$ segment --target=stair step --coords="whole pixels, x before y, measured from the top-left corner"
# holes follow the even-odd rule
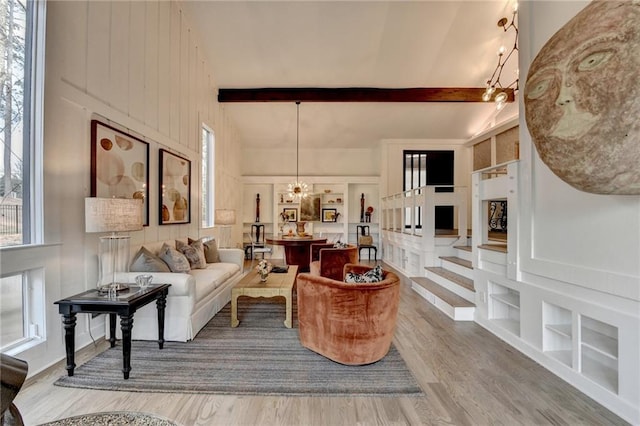
[[[433,294],[452,307],[475,307],[474,303],[470,302],[454,293],[446,289],[435,282],[425,277],[411,277],[410,279]]]
[[[472,279],[470,279],[441,267],[425,267],[426,270],[431,272],[444,278],[472,292],[475,292],[474,284]]]
[[[478,246],[479,248],[498,252],[507,253],[507,246],[503,244],[483,244]]]
[[[473,269],[472,262],[455,256],[441,256],[440,259],[462,266],[469,269]]]
[[[475,305],[443,287],[437,283],[425,277],[412,277],[412,289],[426,300],[455,321],[473,321],[475,314]]]
[[[470,246],[464,246],[458,245],[453,247],[456,249],[461,250],[469,252],[472,252],[472,247]]]

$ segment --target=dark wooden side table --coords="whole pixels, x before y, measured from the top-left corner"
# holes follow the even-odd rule
[[[63,317],[62,321],[64,326],[68,376],[73,376],[75,367],[75,329],[77,313],[88,313],[109,314],[110,330],[109,340],[111,347],[115,347],[116,315],[120,316],[122,334],[123,356],[123,367],[124,379],[128,379],[131,368],[130,364],[131,350],[131,333],[134,313],[140,308],[155,300],[157,306],[159,335],[158,340],[159,348],[163,349],[164,339],[164,320],[167,294],[170,284],[150,285],[143,289],[132,284],[129,290],[120,292],[114,298],[105,293],[100,293],[96,288],[55,302],[59,307],[59,312]]]

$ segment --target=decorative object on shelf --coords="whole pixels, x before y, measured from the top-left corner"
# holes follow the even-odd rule
[[[332,192],[331,191],[330,189],[325,189],[324,192],[328,194]]]
[[[370,221],[371,223],[371,217],[374,210],[375,209],[371,206],[368,206],[365,213],[365,222],[369,223]]]
[[[503,232],[507,232],[507,201],[494,201],[489,201],[489,230]]]
[[[540,158],[553,173],[566,183],[579,190],[595,194],[640,195],[640,120],[640,98],[638,94],[638,66],[637,59],[640,55],[640,16],[637,2],[594,1],[590,3],[549,39],[532,62],[527,77],[523,101],[527,126]]]
[[[111,235],[100,237],[98,256],[99,269],[98,288],[106,293],[110,288],[119,291],[128,289],[128,285],[117,281],[117,273],[128,273],[130,254],[130,236],[117,234],[119,232],[133,231],[143,229],[143,211],[142,200],[137,199],[105,198],[85,197],[85,232],[94,233],[111,232]]]
[[[231,225],[235,225],[236,221],[235,209],[215,209],[215,225],[220,227],[220,248],[230,248],[230,243]]]
[[[336,222],[339,213],[337,213],[337,209],[333,208],[324,208],[326,209],[322,209],[322,222]]]
[[[518,30],[516,21],[517,15],[517,3],[515,3],[511,21],[511,23],[505,16],[498,21],[497,25],[502,28],[505,33],[512,29],[514,32],[514,40],[513,45],[508,52],[506,46],[501,46],[497,52],[498,62],[491,76],[486,82],[486,89],[482,96],[482,100],[487,102],[493,99],[496,105],[496,110],[501,110],[509,99],[509,92],[517,92],[519,88],[519,78],[517,68],[515,80],[504,86],[501,80],[503,69],[512,56],[516,53],[515,58],[516,64],[518,60],[517,54],[518,50]]]
[[[283,213],[286,218],[285,221],[292,222],[296,222],[297,220],[297,209],[293,208],[285,208],[284,210],[283,208]]]
[[[336,203],[341,204],[342,202],[342,198],[336,198]]]
[[[191,163],[189,159],[160,148],[159,155],[160,162],[159,179],[160,196],[159,201],[160,205],[159,208],[160,212],[159,225],[190,223]]]
[[[283,194],[280,194],[280,203],[284,203],[284,199]]]
[[[299,132],[300,126],[299,113],[300,101],[297,101],[296,104],[297,117],[296,146],[296,178],[295,182],[288,185],[288,194],[289,198],[293,201],[300,201],[308,196],[308,185],[305,183],[300,181],[299,176]]]
[[[360,222],[364,222],[364,211],[365,198],[364,193],[361,194],[360,203]]]
[[[304,221],[298,221],[300,222],[296,222],[296,231],[297,235],[302,237],[307,235],[306,234],[305,228],[306,222]]]
[[[266,282],[269,274],[272,269],[272,266],[270,262],[269,262],[265,259],[261,259],[258,263],[256,267],[256,270],[260,276],[260,281],[262,282]]]
[[[260,195],[258,192],[256,195],[256,217],[255,222],[258,223],[260,222]]]
[[[138,199],[142,200],[143,210],[143,224],[148,226],[149,208],[148,204],[149,196],[149,144],[142,140],[101,122],[97,120],[91,120],[91,180],[90,197]]]

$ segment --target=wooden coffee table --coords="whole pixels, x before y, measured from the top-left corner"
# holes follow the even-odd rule
[[[286,304],[286,318],[283,324],[288,328],[292,328],[292,291],[298,270],[298,265],[289,265],[287,273],[270,273],[266,282],[261,282],[259,274],[253,270],[248,273],[233,287],[231,295],[231,327],[236,327],[240,324],[237,315],[237,301],[239,296],[247,296],[255,298],[260,297],[284,297]]]

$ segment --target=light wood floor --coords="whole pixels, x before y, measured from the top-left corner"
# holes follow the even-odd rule
[[[404,279],[397,330],[394,342],[426,393],[425,397],[389,397],[385,398],[236,396],[113,392],[54,387],[52,383],[66,372],[62,361],[50,369],[28,381],[27,387],[21,391],[16,402],[28,426],[79,414],[112,410],[121,411],[139,411],[153,413],[174,420],[182,425],[401,425],[441,424],[454,425],[535,425],[540,424],[563,425],[595,425],[626,424],[621,419],[474,323],[453,321],[418,296]],[[76,357],[79,364],[107,347],[103,341],[98,349],[86,348]]]

